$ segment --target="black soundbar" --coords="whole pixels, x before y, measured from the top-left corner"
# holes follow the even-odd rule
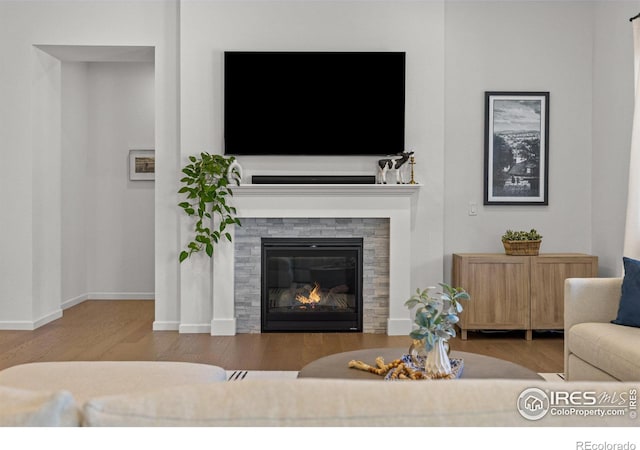
[[[375,175],[316,175],[252,175],[252,184],[376,184],[376,179]]]

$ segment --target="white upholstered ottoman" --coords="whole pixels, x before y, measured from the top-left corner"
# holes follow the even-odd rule
[[[155,361],[76,361],[72,362],[53,362],[29,363],[10,367],[0,371],[0,385],[22,389],[38,391],[70,391],[78,405],[82,405],[87,399],[100,396],[147,391],[175,386],[226,381],[226,371],[217,366],[195,363]]]

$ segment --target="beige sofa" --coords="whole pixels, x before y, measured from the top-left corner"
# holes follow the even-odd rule
[[[612,324],[611,320],[616,319],[621,293],[622,278],[573,278],[565,280],[564,311],[565,335],[565,372],[567,381],[640,381],[640,328]]]
[[[21,364],[0,371],[0,425],[9,426],[27,425],[40,426],[72,426],[81,424],[83,419],[82,408],[91,398],[132,393],[143,393],[174,386],[208,384],[226,380],[226,371],[219,367],[210,365],[179,362],[149,361],[80,361],[78,362],[52,362]]]
[[[221,369],[213,366],[185,363],[123,362],[70,362],[29,364],[11,367],[0,372],[0,426],[33,426],[196,427],[346,426],[351,427],[370,426],[590,426],[637,426],[637,420],[630,420],[629,416],[557,415],[550,413],[538,420],[525,419],[518,411],[518,406],[529,399],[522,394],[535,387],[544,392],[590,392],[611,395],[631,392],[638,385],[630,383],[575,383],[515,380],[402,381],[317,379],[247,380],[221,383]]]

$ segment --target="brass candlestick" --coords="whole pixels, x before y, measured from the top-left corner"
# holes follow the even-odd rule
[[[411,178],[409,184],[416,184],[416,182],[414,178],[414,173],[415,157],[413,156],[411,156],[409,161],[411,168]]]

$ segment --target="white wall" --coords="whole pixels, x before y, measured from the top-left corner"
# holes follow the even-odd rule
[[[154,149],[154,62],[107,62],[73,63],[65,62],[63,66],[62,127],[65,132],[63,136],[62,199],[63,245],[63,303],[66,307],[86,298],[153,298],[154,282],[154,181],[129,181],[129,149]]]
[[[225,50],[256,50],[403,51],[407,52],[406,145],[416,151],[416,180],[426,185],[421,189],[414,225],[412,261],[412,285],[417,287],[435,283],[442,279],[443,173],[443,112],[444,55],[443,4],[439,2],[183,2],[181,8],[181,143],[182,161],[186,163],[188,155],[202,151],[221,152],[222,134],[222,55]],[[375,157],[314,158],[304,157],[295,158],[254,157],[238,159],[248,173],[362,173],[375,174]],[[204,330],[210,325],[205,319],[211,316],[211,289],[209,260],[196,258],[183,263],[181,269],[181,323],[192,328],[199,326]],[[182,224],[182,243],[187,242],[186,229],[188,225],[185,220]]]
[[[32,310],[33,323],[35,327],[61,317],[60,299],[61,285],[61,247],[59,243],[61,232],[61,65],[58,60],[39,50],[31,49],[34,55],[31,84],[32,95],[26,101],[31,103],[30,143],[31,151],[34,157],[31,166],[17,172],[31,175],[32,181],[31,216],[33,220],[31,232],[32,271],[32,293],[33,297]]]
[[[2,1],[0,5],[0,51],[5,61],[0,67],[0,149],[0,203],[4,207],[0,218],[0,260],[0,328],[32,328],[59,312],[62,297],[61,252],[62,234],[59,217],[61,208],[60,153],[55,164],[50,164],[50,157],[59,152],[62,139],[59,135],[47,145],[34,145],[42,142],[39,117],[47,112],[47,105],[36,104],[30,99],[39,97],[42,71],[38,65],[42,60],[35,45],[151,46],[156,48],[155,98],[156,102],[155,127],[157,131],[155,138],[157,166],[156,180],[161,180],[155,200],[156,267],[158,284],[156,288],[156,320],[176,324],[176,308],[164,305],[177,298],[178,269],[175,263],[178,244],[178,227],[176,215],[177,143],[177,5],[176,1],[84,2],[38,2]],[[48,210],[57,203],[57,213]]]
[[[622,276],[622,255],[627,196],[627,188],[634,98],[633,75],[633,44],[632,27],[628,19],[640,13],[640,1],[631,2],[601,2],[595,5],[594,49],[593,68],[593,126],[592,219],[593,226],[592,233],[593,253],[599,256],[600,276]]]
[[[88,172],[87,155],[90,148],[89,141],[88,108],[89,104],[88,89],[88,64],[80,62],[63,62],[61,80],[62,78],[61,161],[61,206],[62,236],[61,240],[62,254],[61,268],[62,272],[62,307],[66,308],[85,300],[89,291],[87,280],[87,266],[89,262],[87,258],[87,202]]]
[[[89,120],[89,145],[87,149],[87,182],[85,210],[87,214],[87,246],[88,288],[91,298],[153,298],[154,278],[154,181],[129,181],[129,149],[154,149],[154,63],[93,62],[88,64]]]
[[[32,301],[32,202],[31,198],[33,179],[30,173],[33,161],[32,153],[28,143],[30,120],[30,86],[28,78],[32,72],[31,61],[32,55],[29,48],[25,48],[24,38],[16,40],[16,36],[21,36],[20,27],[21,17],[16,4],[0,3],[0,54],[12,64],[1,64],[0,69],[0,96],[3,100],[0,104],[0,134],[2,141],[0,147],[0,191],[2,210],[0,217],[0,265],[0,307],[2,323],[8,328],[21,322],[33,322]]]
[[[503,252],[499,237],[507,229],[536,229],[544,235],[541,252],[584,252],[599,256],[601,277],[620,274],[632,108],[633,104],[631,27],[628,20],[640,10],[640,2],[604,2],[450,2],[446,4],[446,117],[445,256],[445,275],[450,276],[451,252]],[[550,91],[549,206],[482,206],[484,134],[484,92],[493,90]],[[477,216],[468,216],[469,201],[479,204]]]
[[[47,69],[34,44],[155,46],[155,136],[157,167],[155,187],[155,259],[156,329],[177,329],[180,324],[209,324],[211,304],[211,266],[206,259],[177,264],[177,255],[186,239],[185,224],[177,209],[179,169],[189,153],[221,150],[222,51],[227,49],[338,50],[407,50],[407,144],[417,151],[416,177],[422,184],[414,225],[412,286],[424,286],[449,277],[451,252],[501,251],[499,237],[505,229],[535,227],[545,236],[542,251],[584,251],[600,256],[602,274],[616,274],[621,252],[632,102],[631,27],[627,19],[640,11],[640,2],[599,1],[535,2],[369,2],[355,1],[325,2],[48,2],[0,1],[0,53],[6,62],[0,66],[0,203],[3,209],[0,219],[0,327],[32,326],[43,318],[55,316],[62,294],[53,291],[43,295],[42,287],[78,285],[52,269],[56,260],[72,257],[55,253],[55,213],[47,209],[61,200],[61,191],[41,189],[45,186],[59,186],[59,172],[42,170],[57,150],[41,144],[44,135],[35,131],[54,103],[35,103],[31,100],[48,81],[39,78],[43,73],[55,81],[55,62]],[[549,207],[482,206],[483,94],[485,90],[550,90],[551,100]],[[342,158],[337,165],[321,158],[287,159],[287,171],[280,170],[278,158],[242,158],[247,173],[326,172],[371,173],[375,158]],[[478,202],[478,217],[467,216],[468,201]],[[61,232],[60,242],[70,237]]]

